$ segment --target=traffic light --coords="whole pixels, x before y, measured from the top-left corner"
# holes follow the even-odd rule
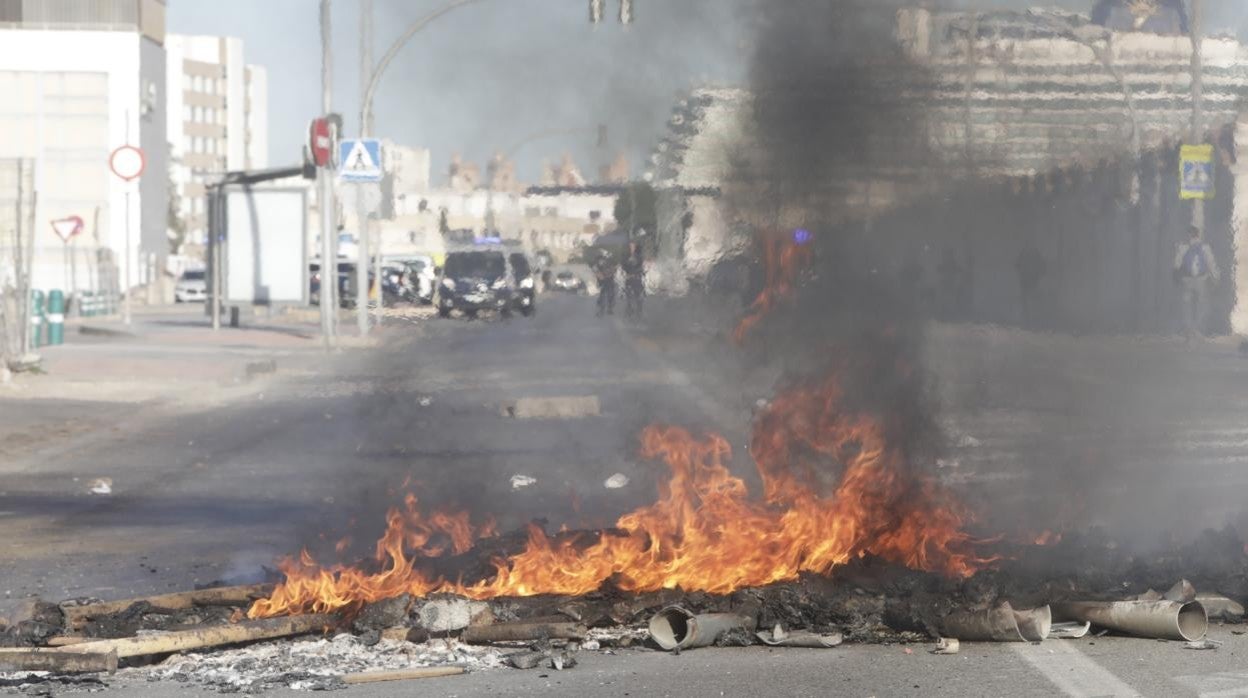
[[[619,18],[622,25],[630,25],[633,21],[633,4],[632,0],[620,0],[620,11]]]
[[[605,0],[589,0],[590,16],[591,23],[596,24],[600,23],[603,17]]]

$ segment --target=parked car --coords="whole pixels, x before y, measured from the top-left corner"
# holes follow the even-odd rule
[[[432,257],[425,254],[413,257],[387,258],[387,262],[404,266],[404,288],[403,299],[415,303],[432,304],[437,283],[436,265]]]
[[[354,274],[355,265],[351,262],[338,262],[337,267],[339,307],[347,307],[354,302],[354,286],[352,281]],[[310,304],[315,305],[320,305],[321,277],[321,268],[319,262],[312,262],[310,266]]]
[[[575,293],[583,293],[586,289],[585,281],[571,271],[564,270],[555,275],[552,286],[556,290]]]
[[[176,303],[199,302],[207,302],[206,274],[205,270],[191,270],[183,273],[176,284],[174,294]]]
[[[385,263],[382,269],[382,289],[387,305],[400,301],[409,302],[414,301],[415,293],[410,280],[409,268],[406,264],[396,263]],[[374,279],[376,275],[370,274],[370,281]]]

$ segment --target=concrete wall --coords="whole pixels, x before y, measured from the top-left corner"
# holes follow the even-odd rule
[[[145,153],[147,161],[145,176],[140,180],[141,232],[140,244],[150,263],[142,269],[162,270],[169,252],[168,223],[167,212],[168,208],[170,169],[167,124],[167,106],[166,58],[164,48],[149,39],[140,40],[140,87],[141,91],[140,144]]]

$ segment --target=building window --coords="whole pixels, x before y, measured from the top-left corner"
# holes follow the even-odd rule
[[[601,217],[601,211],[595,210],[589,212],[589,219],[592,221],[598,221]]]

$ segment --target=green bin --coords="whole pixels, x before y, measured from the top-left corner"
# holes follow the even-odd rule
[[[49,291],[46,317],[47,323],[47,345],[52,346],[57,346],[64,343],[65,297],[63,291],[56,289]]]
[[[31,326],[30,349],[38,348],[44,345],[45,295],[41,290],[32,290],[31,319]]]

